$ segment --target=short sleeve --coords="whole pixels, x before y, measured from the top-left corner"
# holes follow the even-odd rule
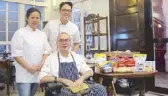
[[[13,57],[22,56],[23,56],[23,44],[24,40],[22,35],[20,31],[16,31],[14,35],[11,40],[11,52]]]
[[[88,71],[92,71],[92,70],[86,63],[84,59],[84,58],[81,57],[80,72],[81,73],[83,74]]]

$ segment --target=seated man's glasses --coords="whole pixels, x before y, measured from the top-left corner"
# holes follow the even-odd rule
[[[57,41],[61,43],[65,42],[66,42],[66,43],[70,41],[70,39],[60,39]]]

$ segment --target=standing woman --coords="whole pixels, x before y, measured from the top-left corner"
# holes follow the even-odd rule
[[[51,48],[47,40],[47,37],[44,32],[43,32],[38,29],[37,28],[39,24],[40,20],[41,14],[39,10],[35,8],[29,8],[26,14],[26,18],[27,26],[16,31],[11,41],[11,49],[12,55],[16,61],[15,68],[16,66],[16,82],[18,86],[19,96],[34,96],[38,87],[39,80],[38,77],[39,72],[41,69],[46,58],[49,54],[51,50]]]

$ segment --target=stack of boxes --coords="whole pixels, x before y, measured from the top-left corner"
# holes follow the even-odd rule
[[[103,72],[107,73],[112,72],[155,72],[155,62],[153,61],[146,61],[146,54],[141,54],[138,52],[126,52],[120,51],[117,51],[113,52],[107,52],[99,54],[97,52],[94,56],[94,60],[95,58],[96,63],[98,63],[98,68]]]

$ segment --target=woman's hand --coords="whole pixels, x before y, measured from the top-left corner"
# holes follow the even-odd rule
[[[37,70],[40,71],[41,71],[41,69],[43,65],[44,64],[38,64],[37,66]]]
[[[45,60],[45,59],[41,61],[38,65],[38,71],[41,71],[42,66],[43,67]],[[44,55],[47,56],[43,58],[47,58],[48,55]]]
[[[33,66],[29,66],[27,69],[30,73],[34,73],[38,71],[38,66],[36,65],[31,65]]]

